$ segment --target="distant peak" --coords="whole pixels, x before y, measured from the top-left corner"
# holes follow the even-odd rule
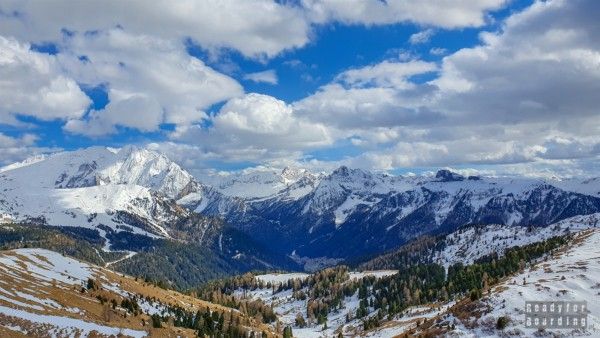
[[[287,166],[282,169],[282,174],[284,175],[289,174],[293,174],[301,171],[303,170],[299,168],[289,167],[291,166]]]
[[[337,176],[349,176],[350,174],[350,170],[347,166],[343,165],[341,166],[332,172],[332,175]]]
[[[285,179],[291,180],[295,180],[299,179],[304,176],[307,172],[305,169],[301,168],[286,166],[281,172],[281,176]]]
[[[435,177],[441,181],[444,182],[458,181],[462,181],[466,178],[465,177],[459,174],[446,169],[442,169],[437,172]]]
[[[342,165],[334,171],[329,175],[330,179],[336,179],[346,181],[356,181],[371,180],[373,177],[372,173],[358,168],[350,168],[344,165]]]

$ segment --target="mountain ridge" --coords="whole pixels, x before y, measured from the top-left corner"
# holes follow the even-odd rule
[[[468,224],[503,224],[507,226],[546,226],[570,217],[600,212],[600,179],[579,179],[560,181],[526,178],[466,176],[442,168],[434,175],[412,176],[395,176],[342,166],[329,173],[313,173],[306,169],[288,167],[280,169],[263,167],[227,175],[215,175],[201,182],[163,154],[149,149],[130,146],[119,149],[93,147],[36,158],[0,169],[0,211],[14,220],[64,226],[81,226],[96,230],[106,239],[105,249],[110,250],[110,238],[120,234],[189,241],[213,247],[223,230],[221,223],[209,220],[213,218],[223,219],[226,228],[236,229],[272,252],[272,256],[295,256],[304,259],[351,259],[361,255],[377,254],[392,249],[424,234],[446,233]]]

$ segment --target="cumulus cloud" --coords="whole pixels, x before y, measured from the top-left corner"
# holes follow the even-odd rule
[[[486,12],[502,8],[508,2],[504,0],[447,1],[425,0],[418,1],[402,0],[389,0],[385,1],[375,0],[302,0],[303,6],[308,9],[308,13],[313,21],[317,22],[338,21],[350,24],[380,25],[406,22],[448,28],[479,27],[486,23]]]
[[[538,154],[538,156],[544,159],[556,160],[563,159],[570,159],[585,158],[600,155],[600,137],[594,137],[581,140],[582,139],[555,137],[553,137],[546,140],[540,147]]]
[[[59,0],[35,1],[7,0],[0,4],[0,13],[18,13],[22,15],[4,16],[0,22],[0,30],[21,40],[39,42],[62,40],[63,29],[80,33],[107,30],[119,26],[136,35],[150,35],[168,40],[177,41],[188,37],[205,48],[233,48],[250,57],[271,57],[286,49],[300,47],[309,42],[310,25],[299,8],[282,3],[268,0],[247,1],[243,0],[222,0],[186,1],[174,2],[166,0],[153,1],[151,5],[142,0],[124,1],[112,0],[101,2]]]
[[[37,154],[41,154],[61,150],[56,148],[38,147],[36,145],[37,140],[38,142],[39,137],[31,133],[26,133],[20,136],[14,137],[1,133],[0,134],[0,172],[2,167],[8,165],[25,160],[25,159]]]
[[[594,37],[600,33],[600,25],[594,16],[600,8],[596,1],[571,2],[559,0],[535,3],[525,10],[510,17],[498,32],[481,34],[481,45],[463,49],[444,58],[439,69],[416,60],[406,62],[390,60],[371,66],[345,72],[310,96],[293,104],[298,111],[314,120],[323,121],[347,131],[356,146],[366,149],[361,155],[348,161],[357,165],[386,169],[401,167],[459,165],[469,164],[511,166],[560,161],[565,165],[572,165],[576,158],[580,167],[586,167],[581,163],[598,161],[600,121],[598,116],[600,81],[600,43]],[[427,82],[412,81],[411,76],[436,71],[438,76]]]
[[[114,29],[91,34],[76,34],[65,42],[66,51],[57,55],[73,78],[90,86],[105,86],[108,92],[109,103],[104,109],[91,111],[88,117],[81,119],[72,119],[65,126],[66,131],[93,136],[114,133],[116,125],[133,128],[143,131],[156,131],[161,123],[188,124],[196,122],[207,117],[204,110],[214,104],[242,94],[244,90],[235,80],[208,67],[200,60],[187,54],[182,44],[144,35],[132,35],[121,29]]]
[[[54,56],[33,52],[28,44],[0,36],[0,123],[19,124],[19,121],[15,118],[16,114],[31,116],[43,120],[75,118],[81,117],[91,102],[72,78],[64,75],[59,64]]]
[[[163,113],[161,105],[155,99],[144,94],[127,94],[123,95],[113,90],[110,92],[110,101],[104,109],[91,111],[86,119],[76,120],[70,120],[65,124],[64,129],[68,132],[90,136],[100,136],[115,133],[117,125],[125,127],[134,128],[141,131],[149,132],[157,130],[160,124],[163,120]]]
[[[276,73],[275,70],[268,70],[264,71],[245,74],[244,79],[259,83],[261,82],[264,83],[273,84],[273,85],[278,83],[278,78]]]
[[[565,1],[537,2],[523,12],[509,18],[499,34],[482,33],[483,45],[473,48],[463,49],[444,58],[440,78],[432,82],[441,89],[440,106],[475,123],[498,122],[506,123],[559,121],[566,118],[570,120],[597,116],[598,99],[596,94],[600,89],[600,43],[593,37],[600,33],[600,25],[594,13],[600,10],[600,4],[594,1],[571,2]],[[557,124],[555,128],[561,128],[561,124]]]
[[[329,130],[325,125],[308,121],[296,115],[291,106],[282,101],[267,95],[251,93],[242,97],[232,99],[225,104],[216,115],[210,119],[211,128],[206,129],[197,125],[178,130],[172,135],[174,140],[197,144],[204,148],[207,153],[215,153],[225,160],[263,160],[276,158],[300,156],[301,152],[308,149],[329,145],[333,142]]]
[[[437,67],[434,63],[419,61],[396,62],[385,61],[378,64],[361,68],[348,70],[337,76],[335,81],[322,87],[313,95],[294,103],[295,109],[302,115],[341,128],[362,128],[417,124],[438,119],[438,114],[424,107],[422,102],[432,88],[426,85],[418,85],[411,81],[412,76],[436,71]]]

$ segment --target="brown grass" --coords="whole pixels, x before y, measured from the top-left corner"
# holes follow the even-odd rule
[[[10,250],[0,252],[0,257],[17,259],[17,267],[0,266],[0,305],[40,314],[68,317],[113,327],[147,331],[151,337],[196,337],[193,330],[174,327],[165,322],[162,329],[151,328],[151,318],[145,314],[134,316],[118,306],[114,309],[109,305],[112,298],[120,305],[123,296],[106,288],[108,283],[114,283],[123,291],[145,298],[152,298],[164,304],[177,305],[194,312],[201,309],[228,313],[231,309],[170,290],[166,290],[130,277],[121,275],[104,268],[94,267],[94,279],[100,283],[100,289],[81,291],[83,285],[71,285],[58,281],[47,282],[27,270],[27,264],[36,264],[24,256]],[[18,326],[28,331],[28,335],[0,327],[0,337],[24,337],[29,336],[44,337],[52,327],[30,321],[25,318],[18,318],[0,314],[0,324]],[[256,322],[253,318],[249,318],[250,327],[257,331],[267,331],[271,337],[276,335],[270,327]],[[36,302],[35,300],[48,300],[60,304],[58,308],[50,305]],[[96,297],[108,299],[108,303],[102,304]],[[44,257],[35,257],[46,263],[53,264]],[[74,308],[79,310],[78,314],[66,310]],[[18,292],[24,293],[29,296],[20,296]],[[44,268],[41,264],[37,264],[38,268]]]

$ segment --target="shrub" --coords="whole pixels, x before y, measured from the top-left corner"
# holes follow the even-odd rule
[[[504,330],[508,324],[510,320],[509,317],[505,316],[502,316],[497,319],[496,328],[499,330]]]
[[[160,328],[162,327],[161,318],[158,314],[154,314],[151,316],[152,322],[152,327],[155,328]]]

